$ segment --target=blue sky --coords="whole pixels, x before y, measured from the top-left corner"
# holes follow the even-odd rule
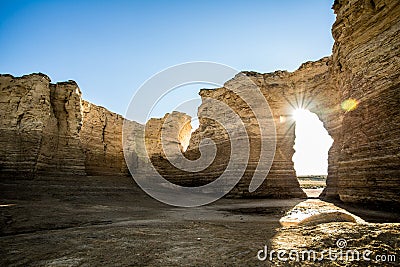
[[[317,59],[330,54],[333,42],[330,30],[335,17],[331,9],[332,1],[324,0],[290,1],[234,1],[98,1],[13,1],[0,1],[0,73],[9,73],[17,76],[34,72],[42,72],[48,74],[54,82],[72,79],[78,82],[85,99],[119,113],[124,114],[133,93],[147,79],[156,73],[172,65],[192,61],[211,61],[225,64],[239,70],[252,70],[260,72],[270,72],[278,69],[295,70],[303,62]],[[173,104],[159,107],[159,114],[170,111]],[[188,90],[186,94],[190,97],[197,94],[197,90]]]

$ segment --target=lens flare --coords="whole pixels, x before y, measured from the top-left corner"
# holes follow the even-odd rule
[[[299,108],[293,111],[293,119],[296,121],[301,119],[305,117],[306,115],[307,117],[308,111],[305,109]]]
[[[348,112],[354,110],[358,107],[359,102],[356,99],[350,98],[346,100],[341,103],[341,107],[344,111]]]

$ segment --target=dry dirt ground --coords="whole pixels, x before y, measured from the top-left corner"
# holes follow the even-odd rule
[[[151,198],[141,191],[130,177],[55,177],[31,180],[2,179],[0,186],[0,266],[270,266],[271,262],[257,260],[257,252],[276,236],[282,236],[279,218],[304,199],[277,200],[267,199],[222,199],[210,205],[196,208],[179,208],[165,205]],[[364,209],[364,218],[373,221],[396,221],[397,215],[377,211],[371,213]]]
[[[309,177],[298,177],[298,179],[300,186],[307,195],[308,197],[313,198],[318,198],[321,193],[326,186],[326,179]]]

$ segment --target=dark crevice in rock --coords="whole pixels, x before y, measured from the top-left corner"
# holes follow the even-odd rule
[[[21,126],[21,122],[24,116],[24,113],[20,114],[19,114],[17,118],[17,122],[16,127],[17,125],[17,130],[20,130]]]
[[[104,113],[103,112],[104,118],[103,125],[101,135],[101,139],[103,146],[103,151],[105,155],[107,151],[107,145],[105,141],[105,137],[107,124],[107,115],[106,117]]]

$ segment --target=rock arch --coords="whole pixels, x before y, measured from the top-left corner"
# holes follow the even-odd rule
[[[251,135],[251,155],[249,165],[242,180],[231,192],[232,197],[305,197],[296,179],[292,160],[295,128],[285,121],[294,107],[305,107],[318,116],[334,141],[329,153],[327,186],[322,194],[323,198],[337,198],[349,202],[369,202],[400,203],[400,18],[400,1],[376,0],[372,2],[363,0],[336,0],[333,7],[337,16],[331,31],[335,41],[331,55],[314,62],[307,62],[294,72],[280,71],[264,74],[253,72],[242,72],[227,83],[236,84],[243,74],[258,86],[269,103],[277,126],[277,151],[271,170],[264,183],[256,192],[248,193],[248,184],[256,162],[259,143],[251,110],[234,94],[225,88],[199,91],[202,98],[213,98],[224,102],[237,109]],[[123,117],[82,100],[79,87],[73,81],[51,84],[50,78],[43,74],[33,74],[20,77],[0,74],[0,133],[0,176],[25,177],[34,178],[36,174],[45,175],[65,174],[80,175],[105,175],[126,174],[127,170],[122,150],[121,137]],[[225,133],[214,123],[202,117],[203,111],[214,110],[204,100],[199,109],[200,126],[192,135],[186,154],[189,158],[197,158],[199,141],[206,136],[219,142],[220,151],[229,151]],[[190,176],[172,169],[167,174],[172,179],[190,184],[207,182],[224,170],[225,152],[220,152],[214,165],[205,173]],[[343,110],[340,104],[349,99],[357,100],[358,106],[352,110]],[[132,122],[132,129],[142,133],[145,126]],[[144,169],[139,155],[135,154],[138,170]],[[132,140],[134,153],[140,143]],[[159,162],[167,172],[163,160],[162,156]]]

